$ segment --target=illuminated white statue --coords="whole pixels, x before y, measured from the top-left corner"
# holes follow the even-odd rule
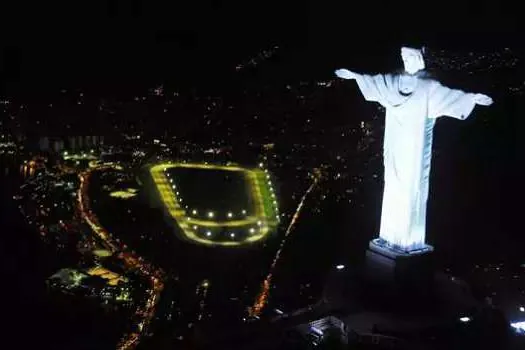
[[[406,251],[411,251],[425,248],[425,234],[426,208],[429,186],[433,130],[437,117],[448,116],[463,120],[467,118],[476,104],[487,106],[492,104],[492,99],[484,94],[469,93],[459,90],[451,89],[442,85],[437,81],[426,78],[423,71],[425,67],[422,50],[403,47],[401,53],[405,71],[401,74],[383,74],[373,75],[359,74],[342,68],[335,72],[338,77],[345,79],[355,79],[366,101],[379,102],[386,110],[386,121],[383,150],[384,162],[384,187],[380,231],[380,237],[388,246]]]

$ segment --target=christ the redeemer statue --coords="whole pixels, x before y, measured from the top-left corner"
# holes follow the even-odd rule
[[[425,249],[425,228],[431,158],[433,130],[436,119],[441,116],[447,116],[463,120],[469,116],[476,104],[484,106],[492,105],[492,99],[484,94],[470,93],[445,87],[437,81],[425,78],[423,71],[425,67],[422,50],[403,47],[401,53],[405,71],[401,74],[383,74],[373,75],[359,74],[342,68],[335,72],[338,77],[345,79],[355,79],[366,101],[379,102],[386,110],[386,122],[384,140],[384,190],[382,206],[380,230],[380,240],[393,249],[407,252]]]

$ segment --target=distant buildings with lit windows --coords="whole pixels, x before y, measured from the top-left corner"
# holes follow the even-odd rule
[[[43,136],[39,138],[38,144],[38,148],[41,152],[45,152],[58,153],[68,150],[73,152],[87,150],[100,147],[100,146],[104,145],[104,136],[90,135],[88,136],[75,136],[63,137]]]

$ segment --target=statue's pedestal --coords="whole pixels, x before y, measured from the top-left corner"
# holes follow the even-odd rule
[[[420,292],[424,293],[432,286],[434,278],[433,249],[431,246],[426,246],[422,249],[409,252],[394,249],[385,244],[385,242],[379,239],[375,239],[370,242],[366,255],[366,277],[369,282],[390,289],[394,289],[400,292],[412,294]]]

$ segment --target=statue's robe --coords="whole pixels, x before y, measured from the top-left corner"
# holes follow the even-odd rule
[[[384,189],[381,218],[380,237],[395,247],[408,251],[423,248],[425,243],[426,210],[429,188],[429,179],[431,160],[433,129],[437,117],[448,116],[463,120],[471,113],[475,105],[473,94],[445,87],[435,80],[417,77],[417,85],[410,95],[400,94],[400,87],[404,80],[401,75],[357,75],[356,80],[365,100],[379,103],[386,108],[386,120],[383,151],[384,161]]]

